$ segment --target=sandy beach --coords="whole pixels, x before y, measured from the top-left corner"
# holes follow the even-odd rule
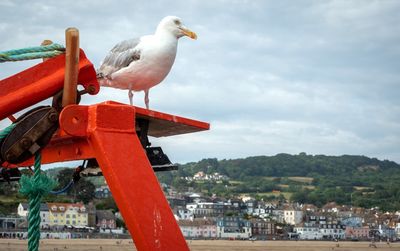
[[[400,243],[396,243],[376,242],[377,248],[370,247],[370,242],[343,242],[313,241],[237,241],[215,240],[194,240],[187,241],[192,251],[236,250],[245,251],[245,250],[254,251],[268,250],[269,251],[330,251],[334,250],[339,251],[356,251],[373,250],[377,251],[384,250],[400,250]],[[70,240],[41,240],[40,251],[57,251],[66,250],[89,251],[131,251],[136,250],[133,244],[132,240],[126,239],[122,240],[112,239],[74,239]],[[27,240],[0,239],[0,251],[27,251]]]

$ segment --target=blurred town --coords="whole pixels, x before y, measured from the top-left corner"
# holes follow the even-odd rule
[[[188,239],[232,239],[255,240],[280,240],[284,239],[301,240],[373,240],[396,241],[400,236],[400,212],[383,212],[376,208],[369,209],[351,206],[341,205],[331,202],[319,207],[312,204],[291,203],[287,201],[268,201],[258,200],[250,196],[245,196],[227,199],[215,196],[206,196],[197,192],[178,192],[172,187],[161,183],[167,199],[184,236]],[[86,203],[70,203],[49,202],[41,204],[40,210],[41,220],[41,238],[131,238],[125,227],[122,218],[118,211],[111,209],[101,209],[92,202]],[[0,238],[27,238],[29,207],[28,203],[19,203],[12,213],[0,217]],[[107,184],[95,188],[95,199],[99,201],[113,199]]]

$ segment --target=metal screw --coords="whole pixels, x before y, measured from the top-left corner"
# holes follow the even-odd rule
[[[48,115],[48,119],[52,122],[56,122],[58,119],[58,114],[54,112],[53,112]]]
[[[32,143],[31,139],[27,138],[23,138],[21,139],[21,143],[23,147],[23,148],[27,149],[28,148],[32,145]]]

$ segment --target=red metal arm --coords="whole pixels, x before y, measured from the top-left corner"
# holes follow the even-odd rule
[[[105,103],[91,106],[70,105],[61,112],[61,127],[66,133],[76,137],[86,137],[101,168],[104,176],[132,236],[138,250],[189,250],[185,240],[166,200],[136,133],[135,126],[135,107],[113,103]]]
[[[52,58],[17,74],[9,77],[0,81],[0,121],[8,116],[20,111],[35,104],[52,96],[62,89],[64,84],[65,64],[65,56],[63,53],[62,55]],[[82,84],[86,89],[90,86],[93,91],[89,94],[96,94],[99,90],[99,85],[96,79],[96,73],[91,62],[86,57],[82,49],[80,50],[78,83]]]
[[[207,123],[178,116],[137,107],[133,107],[135,111],[135,118],[141,118],[148,119],[150,122],[148,136],[161,137],[209,130],[210,125]],[[55,135],[47,146],[42,151],[42,163],[47,164],[57,162],[62,162],[76,160],[95,158],[95,154],[93,150],[86,140],[86,130],[75,132],[75,135],[80,135],[80,137],[65,135],[65,132],[61,132],[62,136],[58,135]],[[69,117],[61,116],[60,119],[60,125],[64,128],[79,130],[81,130],[81,127],[77,128],[74,121],[69,120]],[[20,166],[29,166],[33,165],[33,158],[17,165]],[[104,103],[104,105],[116,105],[125,107],[126,105],[110,101]],[[122,122],[126,121],[126,116],[120,119]],[[80,110],[75,110],[75,113],[83,112]],[[112,114],[109,119],[113,119]]]

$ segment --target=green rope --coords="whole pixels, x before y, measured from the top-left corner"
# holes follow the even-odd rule
[[[1,131],[0,132],[0,140],[1,140],[7,136],[15,126],[15,124],[11,124],[11,125],[7,127]]]
[[[38,251],[40,238],[40,224],[41,220],[40,213],[41,198],[52,190],[56,186],[56,182],[45,174],[41,172],[41,155],[40,151],[35,153],[34,172],[33,176],[22,175],[20,182],[20,193],[24,195],[29,197],[29,210],[30,208],[28,219],[28,251]],[[12,124],[0,132],[0,140],[6,137],[11,131],[15,126],[15,124]]]
[[[56,56],[61,54],[64,53],[65,49],[63,46],[55,43],[49,45],[43,46],[30,47],[5,51],[0,52],[0,63],[10,61],[18,61],[34,59],[43,58],[47,58]]]
[[[40,169],[41,165],[41,155],[39,151],[35,154],[34,172],[33,176],[22,175],[20,182],[20,193],[24,195],[29,197],[29,205],[28,228],[28,251],[38,251],[40,236],[40,224],[41,220],[40,215],[40,210],[41,198],[52,190],[56,186],[56,182],[43,173],[42,173]]]

